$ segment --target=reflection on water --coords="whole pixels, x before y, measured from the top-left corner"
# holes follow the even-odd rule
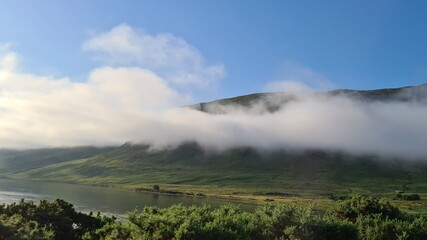
[[[145,206],[149,206],[168,207],[174,204],[181,203],[185,205],[200,204],[205,203],[215,207],[230,202],[222,199],[215,199],[168,195],[164,195],[136,192],[112,188],[108,188],[71,184],[22,180],[13,180],[0,178],[0,203],[4,203],[8,204],[19,201],[22,199],[36,201],[43,199],[51,200],[57,198],[61,198],[74,204],[75,208],[80,211],[87,212],[92,211],[96,212],[98,211],[108,214],[123,214],[128,211],[132,211],[136,208],[141,209]],[[252,210],[255,206],[247,204],[241,204],[242,208],[248,210]]]
[[[3,203],[9,204],[13,202],[19,201],[21,199],[29,200],[33,201],[37,201],[40,199],[38,195],[29,193],[18,192],[4,191],[0,191],[0,202]]]

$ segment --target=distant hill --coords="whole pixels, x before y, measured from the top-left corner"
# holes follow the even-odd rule
[[[160,184],[164,188],[187,192],[278,195],[283,196],[330,196],[358,193],[394,194],[395,189],[413,192],[427,192],[427,158],[423,161],[407,161],[403,159],[386,159],[368,155],[352,156],[339,152],[325,152],[318,149],[296,152],[282,150],[272,151],[261,151],[250,148],[237,148],[219,152],[208,152],[195,143],[186,143],[174,149],[153,150],[148,146],[127,143],[121,146],[102,148],[89,147],[28,150],[0,150],[0,175],[6,177],[22,178],[124,187],[133,189],[148,188],[155,184]],[[343,95],[367,101],[426,101],[424,94],[427,84],[415,87],[411,87],[365,91],[345,90],[337,90],[318,94],[335,95]],[[203,103],[190,106],[199,110],[209,112],[210,106],[218,104],[222,105],[235,104],[248,107],[255,101],[271,96],[279,95],[287,101],[292,101],[294,96],[280,93],[258,93],[249,95]],[[270,106],[272,111],[279,106]]]
[[[427,103],[427,84],[416,86],[410,86],[398,88],[393,88],[370,90],[357,90],[341,89],[325,92],[318,92],[314,94],[328,96],[339,96],[337,95],[346,96],[355,99],[365,101],[417,101]],[[259,101],[268,100],[269,98],[273,98],[278,101],[268,103],[267,107],[271,112],[279,109],[280,105],[298,98],[296,94],[280,93],[257,93],[241,96],[200,103],[189,106],[190,107],[201,111],[213,113],[219,113],[211,110],[217,105],[226,106],[234,105],[248,107]]]

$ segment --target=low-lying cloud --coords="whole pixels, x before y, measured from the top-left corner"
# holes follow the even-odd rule
[[[323,149],[337,151],[343,151],[354,154],[378,154],[388,157],[426,158],[427,154],[425,143],[427,139],[427,112],[426,105],[420,102],[383,102],[377,101],[371,102],[361,101],[345,96],[329,96],[321,94],[311,94],[306,93],[290,96],[276,96],[272,99],[264,100],[247,108],[234,106],[227,107],[221,106],[220,114],[215,115],[196,112],[189,110],[179,110],[166,113],[170,118],[179,123],[179,131],[172,127],[167,130],[174,136],[182,136],[188,140],[195,140],[205,146],[222,149],[230,147],[249,146],[265,149],[278,149],[282,148],[301,149]],[[280,109],[272,113],[264,107],[278,102],[285,102]],[[164,143],[163,139],[153,134],[152,138],[156,144]],[[177,144],[183,139],[169,139],[168,144]],[[293,100],[286,102],[287,98]]]
[[[377,154],[388,156],[415,158],[427,158],[427,107],[426,103],[427,89],[419,88],[414,92],[407,92],[405,97],[407,101],[364,101],[343,95],[329,95],[295,91],[288,95],[276,94],[245,107],[233,105],[223,106],[209,106],[220,110],[222,114],[212,114],[181,106],[193,103],[193,99],[156,71],[144,64],[130,67],[120,66],[105,66],[94,69],[84,82],[76,82],[68,78],[56,78],[20,72],[16,67],[20,63],[14,51],[6,50],[0,58],[0,148],[24,148],[89,145],[118,145],[127,141],[150,144],[158,148],[176,146],[185,142],[194,141],[207,148],[219,150],[235,147],[247,146],[271,150],[284,148],[301,149],[311,148],[343,151],[355,154]],[[275,104],[280,107],[273,112],[267,107]],[[89,41],[87,48],[96,48],[90,44],[97,41]]]

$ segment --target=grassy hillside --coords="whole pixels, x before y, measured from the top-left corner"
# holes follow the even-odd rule
[[[153,152],[146,146],[125,144],[119,148],[91,157],[53,164],[13,174],[19,177],[102,185],[121,186],[134,189],[144,187],[150,187],[155,184],[160,184],[170,189],[185,191],[207,192],[212,191],[233,194],[252,194],[311,197],[318,196],[345,195],[355,193],[393,194],[396,189],[414,192],[427,192],[427,165],[423,163],[409,162],[387,159],[380,159],[370,156],[362,156],[356,157],[338,153],[327,153],[319,151],[309,151],[302,153],[292,153],[283,151],[269,152],[261,152],[248,148],[233,149],[220,153],[205,152],[196,144],[185,144],[175,149]]]
[[[72,148],[62,148],[40,149],[22,150],[0,149],[0,173],[14,173],[27,170],[41,167],[46,166],[52,164],[64,162],[77,159],[85,158],[93,156],[112,150],[113,148],[106,147],[102,148],[92,147],[76,147]]]

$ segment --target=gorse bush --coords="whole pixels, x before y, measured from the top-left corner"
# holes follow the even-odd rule
[[[184,206],[179,204],[168,208],[155,208],[147,207],[140,211],[129,212],[123,220],[118,221],[113,218],[96,216],[76,212],[71,204],[59,199],[51,202],[42,201],[38,204],[23,201],[9,205],[0,205],[0,239],[69,239],[104,240],[169,239],[289,239],[295,240],[300,239],[318,240],[337,239],[365,239],[369,240],[386,239],[427,239],[427,221],[424,217],[407,215],[385,200],[366,197],[357,196],[350,199],[337,202],[336,206],[324,214],[315,213],[312,206],[304,207],[294,204],[273,204],[269,203],[258,207],[252,212],[243,211],[239,206],[228,204],[215,209],[207,205],[195,206]]]
[[[395,199],[405,200],[410,201],[416,201],[421,200],[421,198],[419,194],[399,194],[401,193],[397,194],[396,195]]]
[[[404,214],[395,206],[394,206],[388,201],[384,199],[380,199],[371,197],[353,196],[352,198],[338,202],[331,211],[330,210],[327,214],[330,218],[340,220],[348,220],[352,222],[356,222],[356,219],[360,216],[371,216],[379,214],[381,218],[400,219],[404,217]]]
[[[392,240],[411,239],[427,239],[427,218],[419,216],[414,216],[406,214],[386,200],[369,197],[355,196],[347,200],[339,202],[333,209],[326,213],[324,217],[336,220],[344,220],[352,222],[357,228],[361,239],[371,240],[382,239]]]
[[[49,239],[54,239],[54,232],[45,228],[41,228],[37,222],[26,219],[20,215],[17,214],[10,216],[2,214],[0,216],[0,239],[7,239],[26,240]]]
[[[392,219],[387,218],[383,219],[380,215],[375,215],[373,216],[359,216],[356,223],[358,227],[360,236],[364,239],[370,240],[383,239],[415,239],[419,240],[423,239],[427,239],[427,219],[423,218],[417,218],[411,221],[406,220]]]
[[[0,233],[0,239],[78,239],[84,234],[100,228],[110,221],[114,221],[114,219],[97,216],[95,217],[91,215],[76,212],[72,204],[61,199],[57,199],[49,203],[47,200],[41,200],[37,205],[30,201],[22,201],[8,205],[0,205],[0,216],[3,216],[0,220],[0,228],[6,229]],[[47,234],[37,235],[38,237],[28,235],[28,238],[13,234],[9,236],[2,234],[7,231],[18,233],[17,226],[13,227],[10,223],[10,220],[16,218],[24,219],[22,228],[24,232],[28,230],[30,234],[37,233],[39,230]]]
[[[248,239],[246,228],[251,219],[249,213],[242,211],[238,206],[226,205],[220,208],[213,210],[207,205],[186,207],[181,205],[176,205],[169,208],[162,209],[150,208],[146,208],[140,213],[133,212],[128,214],[127,221],[119,223],[116,222],[105,226],[97,232],[102,239],[117,239],[117,237],[123,239]],[[126,235],[127,238],[122,237]]]
[[[108,224],[96,232],[101,239],[218,239],[339,239],[359,239],[356,226],[348,222],[326,220],[314,215],[311,207],[305,208],[293,204],[281,205],[266,204],[256,209],[254,213],[243,212],[239,207],[232,205],[225,205],[217,209],[212,209],[207,205],[186,207],[181,205],[177,205],[164,209],[146,208],[140,213],[133,212],[128,215],[127,221]]]
[[[277,239],[275,238],[288,239],[357,239],[357,231],[354,225],[346,221],[338,221],[331,219],[325,219],[314,214],[312,206],[307,207],[303,207],[293,204],[275,205],[271,204],[267,204],[257,208],[252,215],[251,221],[249,227],[250,235],[250,239]]]

